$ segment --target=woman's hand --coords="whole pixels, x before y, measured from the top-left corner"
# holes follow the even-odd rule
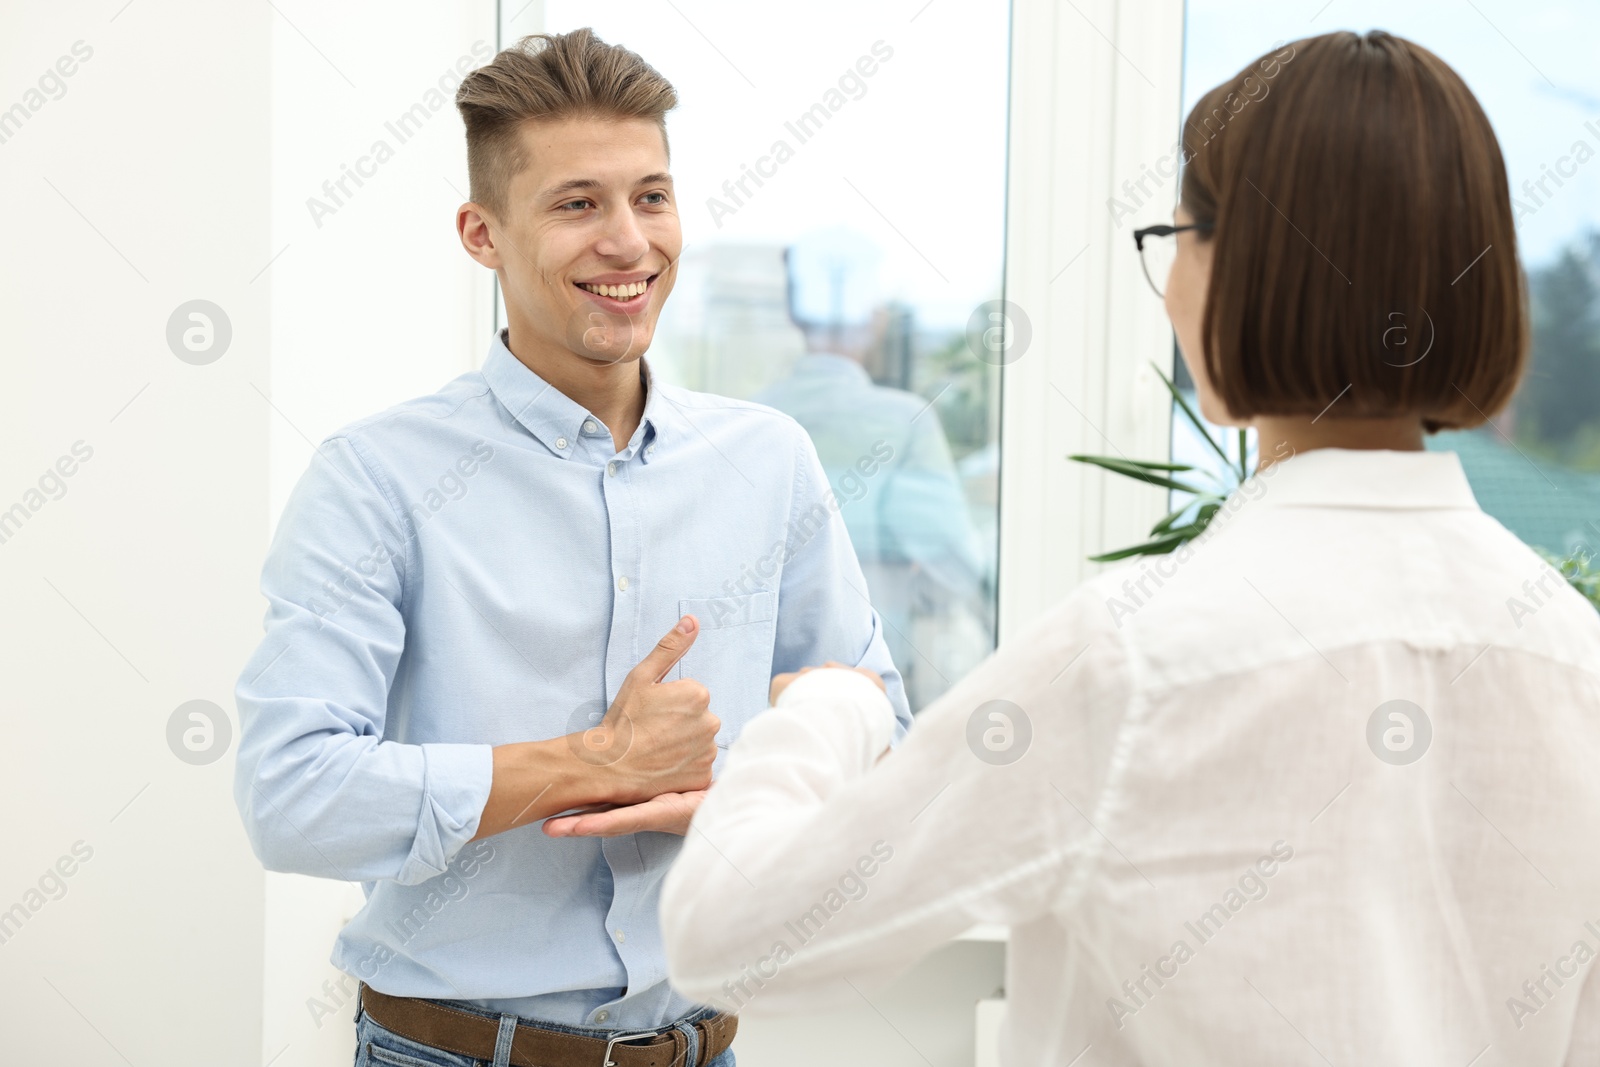
[[[776,705],[781,694],[795,678],[818,667],[804,667],[800,671],[781,674],[774,677],[772,681],[769,696],[769,704]],[[865,676],[872,680],[880,690],[886,692],[886,686],[880,675],[869,669],[862,667],[855,667],[835,661],[828,661],[822,667],[852,670]]]

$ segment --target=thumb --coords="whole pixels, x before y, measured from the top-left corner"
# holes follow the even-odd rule
[[[636,684],[649,685],[660,681],[692,646],[699,633],[698,620],[692,615],[685,615],[678,622],[675,627],[664,636],[644,659],[630,673],[630,680]]]

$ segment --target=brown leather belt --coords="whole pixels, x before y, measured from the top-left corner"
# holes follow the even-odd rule
[[[688,1038],[675,1028],[603,1039],[547,1030],[519,1022],[513,1037],[510,1062],[515,1067],[703,1067],[730,1046],[737,1030],[737,1016],[721,1013],[692,1024],[699,1034],[699,1051],[695,1064],[687,1064]],[[424,999],[389,996],[360,984],[361,1007],[381,1027],[421,1044],[488,1062],[494,1059],[499,1027],[496,1019],[457,1010]]]

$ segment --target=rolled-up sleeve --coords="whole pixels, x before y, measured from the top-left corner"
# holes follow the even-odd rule
[[[241,726],[235,781],[235,800],[256,854],[268,869],[359,881],[387,879],[413,885],[438,875],[474,834],[492,782],[492,748],[487,744],[401,743],[384,738],[388,698],[405,645],[403,602],[409,544],[404,520],[384,481],[348,436],[325,440],[291,495],[262,569],[261,588],[268,601],[264,639],[241,674],[235,691]]]
[[[883,677],[896,720],[893,742],[897,744],[910,727],[912,716],[901,675],[893,663],[883,633],[883,621],[871,603],[867,585],[834,496],[810,438],[796,422],[796,473],[780,596],[780,608],[773,660],[773,673],[791,672],[833,660],[867,668]]]

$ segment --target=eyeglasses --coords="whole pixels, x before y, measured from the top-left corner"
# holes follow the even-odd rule
[[[1210,233],[1214,228],[1214,223],[1204,222],[1176,226],[1163,224],[1139,229],[1133,233],[1146,279],[1158,297],[1164,297],[1164,290],[1176,258],[1177,244],[1175,237],[1179,233],[1192,230]],[[1174,240],[1163,240],[1170,237]]]

